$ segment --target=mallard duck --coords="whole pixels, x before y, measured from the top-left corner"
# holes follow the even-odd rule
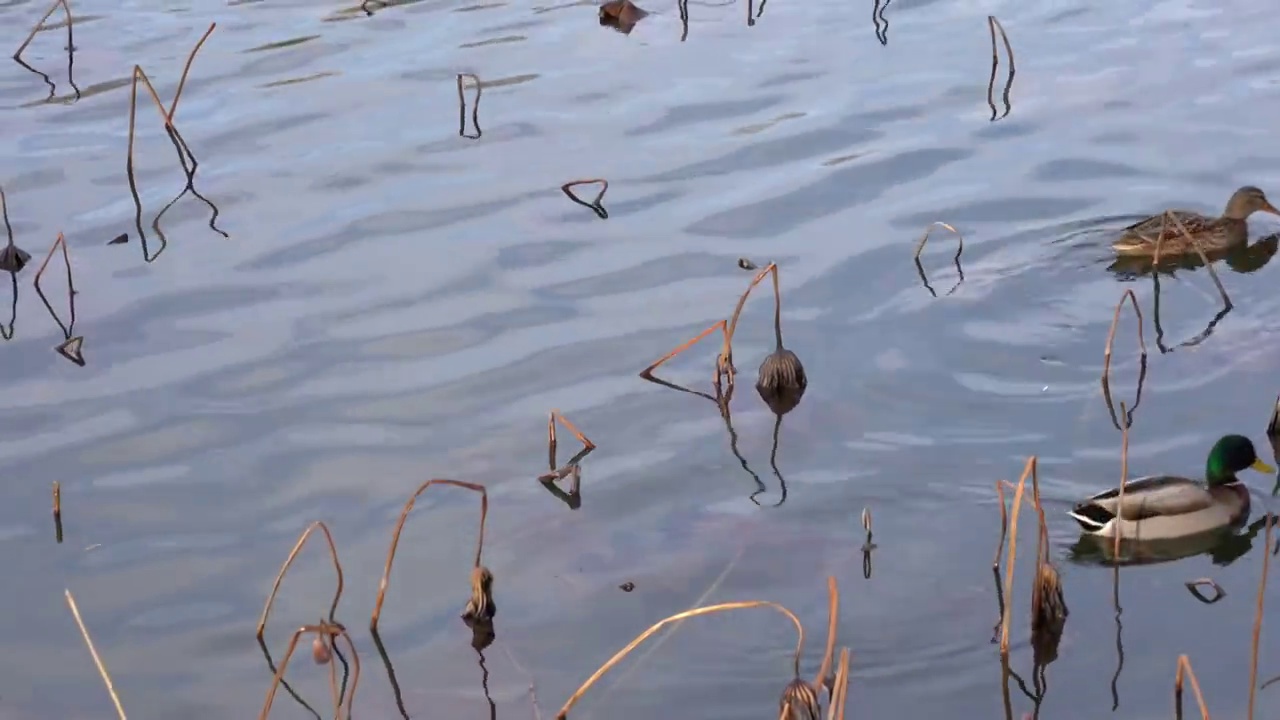
[[[1277,471],[1258,457],[1253,443],[1246,436],[1225,435],[1215,443],[1208,456],[1204,484],[1188,478],[1166,475],[1143,477],[1126,483],[1122,507],[1117,487],[1093,496],[1068,511],[1086,533],[1107,537],[1114,537],[1118,519],[1123,538],[1131,540],[1164,540],[1194,535],[1230,526],[1248,515],[1250,504],[1249,492],[1235,474],[1245,468],[1273,474]]]
[[[1280,211],[1269,202],[1262,190],[1252,186],[1244,186],[1235,191],[1229,200],[1221,217],[1212,218],[1189,211],[1175,210],[1170,211],[1205,251],[1228,248],[1247,242],[1247,217],[1259,211],[1280,215]],[[1113,249],[1121,256],[1149,256],[1155,253],[1157,236],[1160,236],[1163,224],[1164,234],[1160,244],[1161,256],[1195,254],[1195,247],[1172,221],[1166,222],[1163,214],[1150,217],[1126,228],[1122,236],[1113,243]]]

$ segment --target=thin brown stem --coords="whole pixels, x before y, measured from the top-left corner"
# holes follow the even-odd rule
[[[1117,509],[1113,542],[1113,556],[1118,560],[1120,556],[1120,548],[1123,532],[1122,520],[1124,515],[1122,511],[1128,475],[1127,460],[1129,439],[1128,435],[1129,429],[1127,421],[1121,429],[1121,468],[1119,488],[1117,499]],[[1122,400],[1121,405],[1122,416],[1127,417],[1127,407]],[[1117,578],[1119,565],[1117,563]]]
[[[213,22],[191,50],[186,61],[171,103],[165,115],[167,124],[171,125],[186,82],[194,60],[199,51],[216,27],[216,22]]]
[[[831,669],[834,653],[839,615],[839,592],[835,576],[828,576],[829,613],[828,632],[823,658],[813,684],[815,688],[830,687],[828,675]]]
[[[687,610],[664,619],[655,624],[638,636],[613,656],[591,675],[565,703],[556,716],[556,720],[566,720],[569,711],[599,679],[619,663],[633,650],[668,624],[689,618],[728,611],[766,607],[778,611],[787,617],[796,629],[798,636],[793,662],[795,675],[799,676],[799,661],[803,651],[804,637],[803,626],[793,612],[781,605],[771,601],[745,601],[720,604]]]
[[[693,346],[716,330],[727,333],[727,322],[721,319],[691,339],[681,344],[664,355],[639,373],[640,377],[646,380],[669,387],[688,391],[716,402],[718,400],[707,394],[686,389],[655,377],[652,372],[677,355]],[[714,377],[714,384],[718,391],[720,385],[721,367],[719,357]],[[727,346],[727,334],[725,342]]]
[[[432,479],[421,484],[405,503],[394,529],[370,622],[370,630],[376,632],[401,533],[410,512],[413,508],[418,497],[430,487],[437,484],[448,485],[470,490],[481,495],[480,519],[474,567],[479,568],[481,564],[484,536],[484,531],[488,507],[487,490],[483,485],[461,481],[445,479]]]
[[[74,285],[68,250],[64,235],[59,233],[36,273],[33,284],[38,295],[63,332],[64,338],[69,340],[72,336],[76,319],[75,303],[76,291]],[[54,254],[60,247],[65,266],[68,289],[69,311],[69,321],[64,324],[42,291],[40,284],[43,274]]]
[[[571,201],[590,209],[601,219],[605,219],[609,217],[607,210],[602,206],[602,201],[609,187],[608,181],[603,178],[593,178],[571,181],[563,184],[560,189]],[[599,184],[601,188],[592,201],[588,203],[580,199],[571,189],[577,185]]]
[[[1000,506],[1001,526],[999,541],[995,553],[992,568],[998,570],[1004,549],[1004,543],[1006,538],[1008,527],[1008,514],[1006,503],[1004,488],[1005,481],[996,481],[996,488]]]
[[[1258,660],[1262,627],[1265,607],[1265,592],[1268,579],[1269,561],[1271,556],[1273,528],[1275,518],[1268,513],[1266,523],[1265,538],[1262,555],[1262,571],[1258,587],[1254,622],[1252,636],[1250,671],[1250,681],[1248,703],[1248,720],[1253,720],[1258,676]]]
[[[1220,295],[1224,308],[1231,309],[1233,305],[1212,264],[1205,253],[1198,239],[1193,235],[1189,233],[1184,225],[1175,213],[1166,210],[1165,216],[1172,220],[1178,229],[1194,248],[1207,269]]]
[[[314,531],[319,528],[324,534],[336,574],[336,586],[328,617],[328,622],[336,623],[335,615],[337,606],[344,588],[344,575],[330,530],[324,522],[315,520],[301,534],[278,572],[266,602],[256,630],[256,638],[262,639],[267,621],[275,599],[285,575]]]

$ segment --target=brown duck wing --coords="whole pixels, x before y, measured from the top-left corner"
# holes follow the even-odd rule
[[[1163,214],[1147,218],[1126,228],[1126,232],[1147,235],[1153,240],[1159,235],[1163,225],[1166,238],[1182,236],[1175,222],[1165,220]],[[1187,211],[1176,210],[1168,212],[1178,219],[1190,234],[1202,233],[1212,228],[1213,220],[1197,213]]]
[[[1204,486],[1190,479],[1167,476],[1153,476],[1132,481],[1126,484],[1124,498],[1121,506],[1118,487],[1091,497],[1086,503],[1101,507],[1113,515],[1118,515],[1126,520],[1134,521],[1157,516],[1185,515],[1213,506],[1213,498]]]

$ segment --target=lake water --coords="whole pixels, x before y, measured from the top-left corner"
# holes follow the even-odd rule
[[[1176,656],[1189,653],[1214,714],[1244,716],[1259,551],[1219,566],[1207,555],[1120,571],[1123,665],[1118,676],[1111,570],[1068,560],[1078,530],[1062,510],[1119,479],[1119,443],[1098,384],[1114,303],[1131,288],[1144,309],[1150,365],[1131,433],[1130,473],[1198,472],[1214,438],[1241,431],[1260,443],[1275,393],[1280,307],[1266,246],[1247,272],[1216,265],[1235,306],[1198,345],[1157,350],[1151,277],[1109,273],[1108,231],[1169,205],[1217,212],[1235,187],[1252,183],[1280,196],[1280,47],[1265,3],[1204,0],[896,0],[878,13],[871,3],[773,0],[752,28],[741,4],[689,2],[686,41],[677,3],[660,0],[628,36],[600,26],[594,5],[423,0],[365,12],[324,0],[111,3],[75,2],[75,90],[68,84],[64,29],[40,32],[23,57],[55,85],[13,63],[0,63],[0,174],[17,243],[35,257],[19,277],[15,337],[0,348],[0,569],[5,577],[0,714],[7,718],[105,718],[112,708],[62,597],[70,587],[132,717],[255,718],[272,677],[253,632],[276,570],[308,521],[323,519],[334,532],[347,584],[338,612],[363,658],[356,715],[389,719],[402,715],[367,628],[393,523],[418,483],[438,476],[485,483],[491,499],[485,561],[496,577],[497,641],[479,657],[458,615],[466,598],[477,514],[474,494],[433,487],[418,504],[402,539],[380,629],[411,717],[521,717],[553,713],[592,671],[649,624],[695,604],[766,598],[792,607],[810,629],[803,670],[811,678],[821,655],[828,574],[842,587],[841,642],[853,648],[850,714],[859,717],[1003,717],[991,560],[999,530],[995,480],[1016,479],[1028,454],[1038,455],[1050,535],[1071,611],[1040,717],[1168,717]],[[793,631],[780,617],[757,609],[691,621],[596,685],[572,717],[770,718],[789,673]],[[785,342],[806,362],[808,394],[782,422],[773,464],[774,417],[749,387],[773,340],[768,282],[748,301],[735,342],[734,447],[713,403],[644,382],[636,374],[667,350],[728,315],[750,279],[737,258],[780,264]],[[160,219],[168,245],[145,263],[126,171],[130,67],[141,64],[167,103],[191,47],[213,21],[174,119],[200,165],[193,185],[219,213],[188,193]],[[146,95],[138,104],[137,179],[149,254],[160,247],[151,220],[187,182]],[[287,577],[266,635],[278,660],[293,629],[328,612],[334,573],[315,543]],[[64,337],[30,285],[36,268],[59,231],[67,235],[85,368],[53,353]],[[534,481],[546,468],[546,418],[557,407],[599,446],[582,464],[582,507],[573,512]],[[1197,337],[1219,309],[1204,269],[1162,276],[1160,318],[1166,347]],[[1007,117],[991,122],[989,13],[1005,26],[1018,61]],[[1024,512],[1014,610],[1012,666],[1032,685],[1026,612],[1035,524]],[[922,285],[911,256],[918,235],[936,220],[964,233],[963,283],[952,295],[954,239],[937,233],[921,257],[938,298]],[[711,341],[663,366],[662,378],[708,391],[716,347]],[[1132,316],[1124,315],[1113,362],[1116,397],[1132,403],[1138,363]],[[44,6],[16,0],[0,4],[0,49],[16,48]],[[480,77],[479,140],[458,137],[457,73]],[[323,716],[329,706],[326,672],[300,657],[291,684]],[[560,184],[608,178],[607,221],[564,198]],[[1207,574],[1229,593],[1212,607],[1195,602],[1182,583]],[[42,285],[65,322],[67,296],[59,254]],[[1280,672],[1272,626],[1265,626],[1259,680]],[[862,508],[874,515],[874,571],[864,579]],[[51,482],[61,482],[65,542],[53,542]],[[282,691],[274,717],[313,717]],[[1272,688],[1259,693],[1259,715],[1274,715],[1280,702]],[[1255,240],[1280,228],[1273,215],[1253,218]],[[1035,708],[1014,688],[1015,717]],[[561,431],[560,458],[578,449]]]

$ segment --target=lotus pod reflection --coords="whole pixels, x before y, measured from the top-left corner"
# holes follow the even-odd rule
[[[1058,647],[1069,612],[1066,605],[1059,574],[1055,566],[1045,561],[1040,567],[1036,580],[1037,586],[1033,595],[1032,622],[1032,639],[1035,661],[1037,665],[1046,665],[1056,659]]]
[[[802,679],[796,677],[784,690],[780,703],[780,710],[785,709],[790,710],[782,716],[787,720],[819,720],[822,716],[816,690],[809,683]]]
[[[789,412],[799,404],[807,386],[807,378],[803,365],[795,353],[780,346],[775,351],[766,357],[760,366],[756,386],[757,391],[766,404],[778,415],[783,415]]]

